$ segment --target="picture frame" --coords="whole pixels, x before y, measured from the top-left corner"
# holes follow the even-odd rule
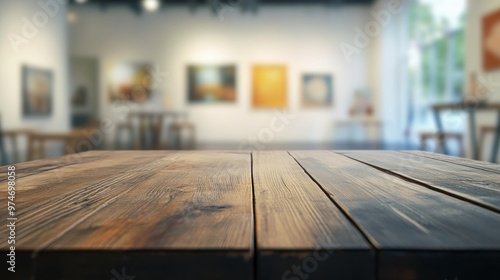
[[[23,117],[48,117],[52,115],[53,105],[54,83],[53,70],[41,68],[28,65],[21,65],[21,79],[22,101],[22,111]]]

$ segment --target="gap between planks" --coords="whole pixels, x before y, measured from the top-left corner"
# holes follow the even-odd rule
[[[496,173],[500,174],[500,170],[493,169],[493,166],[498,166],[498,165],[487,162],[478,161],[474,160],[470,160],[466,158],[453,157],[439,154],[433,154],[428,152],[415,150],[416,151],[408,151],[402,150],[396,152],[401,153],[408,155],[418,156],[434,160],[435,161],[450,163],[458,165],[489,172]]]
[[[349,214],[345,209],[343,209],[341,205],[337,202],[335,200],[326,189],[322,187],[320,183],[305,169],[293,155],[291,155],[290,151],[287,151],[288,155],[292,158],[305,173],[320,189],[328,198],[335,206],[350,222],[360,233],[366,241],[370,246],[374,253],[374,260],[375,264],[374,266],[375,270],[374,279],[378,280],[379,270],[378,272],[379,262],[379,251],[374,244],[374,240],[371,240],[368,234],[364,232],[356,221]]]
[[[462,201],[470,203],[493,212],[500,214],[500,209],[488,205],[474,200],[475,199],[470,199],[462,195],[453,193],[453,192],[445,190],[445,189],[433,186],[429,183],[414,179],[408,177],[403,174],[399,174],[390,170],[386,169],[370,163],[360,160],[345,154],[332,151],[329,151],[335,154],[343,156],[363,164],[387,174],[409,182],[426,188],[454,198]],[[419,156],[414,154],[407,154],[410,155]],[[433,158],[424,157],[428,159],[432,159]],[[465,166],[471,168],[473,167],[467,166]]]
[[[252,222],[252,232],[253,236],[252,241],[253,243],[251,247],[252,251],[253,259],[253,271],[252,271],[254,280],[257,280],[257,270],[258,266],[257,257],[257,239],[256,212],[255,197],[254,174],[254,169],[253,152],[250,152],[250,166],[251,184],[252,190],[251,195],[252,193],[251,200]]]

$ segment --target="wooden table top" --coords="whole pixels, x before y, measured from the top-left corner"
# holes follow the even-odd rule
[[[435,110],[464,110],[468,109],[481,110],[500,110],[500,103],[496,102],[496,103],[489,102],[485,103],[477,102],[459,102],[457,103],[443,103],[435,104],[431,107]]]
[[[500,271],[500,165],[416,151],[178,151],[95,151],[59,158],[28,162],[16,165],[16,274],[2,269],[0,279],[187,279],[497,279]],[[2,174],[0,191],[1,219],[7,221],[7,177]],[[0,247],[4,259],[11,247],[3,237]],[[0,232],[5,238],[9,233],[9,227],[1,226]],[[1,173],[8,174],[5,165]]]

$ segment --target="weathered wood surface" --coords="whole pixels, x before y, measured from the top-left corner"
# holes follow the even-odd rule
[[[466,158],[455,157],[441,154],[432,153],[424,151],[400,151],[403,153],[416,155],[431,158],[433,159],[447,162],[466,166],[495,173],[500,173],[500,165],[487,162],[474,160]]]
[[[153,175],[154,168],[162,168],[160,159],[165,156],[150,152],[144,154],[124,152],[114,156],[94,161],[90,161],[74,165],[70,164],[61,168],[41,173],[36,176],[22,177],[16,180],[16,196],[15,200],[18,220],[17,225],[21,230],[17,233],[18,245],[21,249],[37,251],[65,232],[77,222],[97,212],[146,178]],[[0,205],[7,205],[6,188],[1,188]],[[7,211],[0,211],[0,219],[5,220],[7,216]],[[0,235],[7,234],[8,228],[0,227]],[[16,174],[22,174],[23,164],[20,169]],[[6,243],[0,244],[0,248],[6,247]]]
[[[413,180],[435,190],[470,202],[500,213],[500,175],[496,173],[469,167],[463,165],[442,161],[437,161],[433,159],[413,154],[409,154],[392,151],[367,151],[363,152],[357,151],[342,151],[338,152],[348,157],[375,167],[382,171],[387,172]]]
[[[110,152],[100,151],[93,151],[89,152],[76,154],[71,154],[61,157],[43,160],[38,160],[27,162],[20,164],[16,164],[19,174],[18,179],[21,178],[37,174],[43,172],[51,171],[56,172],[56,170],[65,166],[79,164],[87,162],[91,162],[97,160],[113,155],[114,154]],[[0,183],[8,181],[6,177],[2,176],[0,179]]]
[[[16,227],[17,274],[13,275],[2,269],[0,279],[120,279],[123,273],[141,279],[457,279],[495,279],[500,273],[500,177],[498,165],[417,152],[337,151],[298,151],[220,152],[123,151],[119,152],[90,152],[68,157],[17,164]],[[6,205],[8,196],[3,186],[0,190],[0,205]],[[8,244],[4,241],[0,246],[1,255],[6,255]],[[9,233],[6,226],[0,228],[1,237]],[[0,211],[0,218],[6,221],[7,211]],[[6,185],[6,176],[1,175],[0,182]]]
[[[303,258],[312,257],[316,249],[325,251],[323,255],[331,255],[321,264],[323,268],[321,272],[317,271],[313,274],[314,279],[321,279],[329,275],[335,274],[348,279],[370,279],[374,272],[373,259],[369,244],[355,227],[285,150],[274,152],[254,152],[253,157],[253,170],[255,199],[256,243],[261,259],[257,265],[259,279],[279,279],[294,265],[301,265]],[[336,256],[344,252],[348,252],[355,255],[351,259],[360,259],[356,262],[340,262]]]
[[[382,256],[398,254],[399,266],[390,266],[383,257],[378,263],[384,268],[378,270],[380,279],[400,279],[401,273],[413,272],[420,279],[443,279],[456,272],[456,261],[442,262],[444,252],[452,259],[463,250],[472,252],[462,257],[477,265],[475,251],[500,251],[500,215],[494,212],[417,185],[396,177],[392,177],[374,168],[341,155],[323,151],[309,151],[307,152],[290,152],[304,168],[344,210],[366,235]],[[424,261],[430,263],[441,262],[440,272],[417,269]],[[494,254],[488,259],[482,259],[483,264],[488,262],[493,263],[500,255]],[[429,251],[425,259],[418,259],[422,251]]]
[[[129,262],[129,268],[147,272],[143,277],[153,277],[159,271],[154,269],[154,263],[164,268],[163,261],[170,260],[171,270],[180,273],[176,276],[182,278],[195,272],[184,264],[184,269],[174,260],[190,258],[189,251],[203,250],[207,264],[200,266],[198,272],[215,273],[235,278],[251,276],[253,240],[251,166],[249,152],[224,153],[220,152],[188,153],[178,154],[174,152],[161,153],[155,152],[139,153],[122,152],[109,159],[104,159],[82,167],[75,175],[69,166],[61,170],[66,178],[58,185],[58,180],[48,173],[47,178],[37,176],[42,184],[32,189],[28,187],[23,196],[23,187],[19,188],[19,203],[26,198],[40,196],[47,200],[28,206],[19,215],[19,228],[23,228],[23,233],[19,248],[33,251],[40,263],[49,264],[36,269],[38,275],[51,275],[55,278],[88,279],[96,275],[108,275],[113,264],[125,258],[135,260],[149,256],[151,262],[135,266]],[[97,261],[108,266],[82,271],[77,277],[73,273],[77,268],[73,258],[60,258],[55,269],[50,264],[54,258],[58,259],[58,253],[70,250],[79,251],[94,257],[81,260],[77,265],[86,267]],[[233,262],[241,271],[224,274],[221,265],[224,261]],[[32,186],[31,177],[18,180],[19,186]],[[122,251],[123,254],[112,255],[117,259],[110,258],[107,251]],[[145,250],[151,251],[151,255],[132,253]],[[160,253],[168,251],[173,253],[166,255]],[[184,251],[177,256],[176,251]]]

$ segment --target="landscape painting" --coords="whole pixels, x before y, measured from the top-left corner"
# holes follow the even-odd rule
[[[153,80],[152,82],[151,72],[152,66],[147,63],[129,63],[123,62],[121,63],[109,63],[106,68],[107,88],[110,101],[130,101],[140,103],[148,99],[151,95]]]
[[[191,103],[234,103],[236,100],[236,67],[233,65],[190,65],[188,68],[188,101]]]

